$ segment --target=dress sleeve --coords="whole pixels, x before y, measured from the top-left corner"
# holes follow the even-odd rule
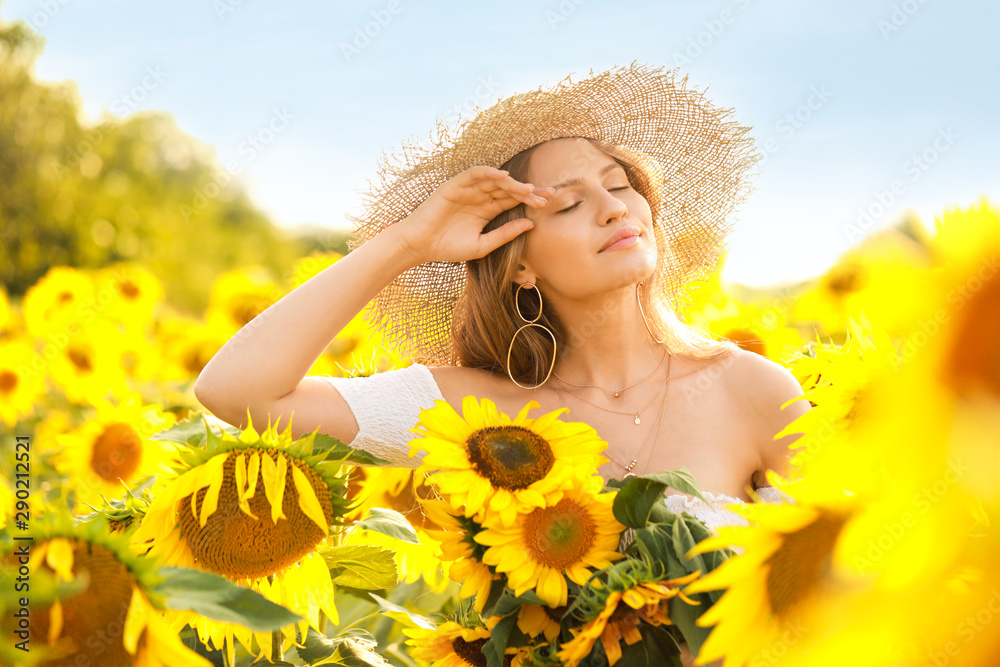
[[[413,457],[409,456],[409,443],[416,435],[408,432],[417,424],[421,410],[434,407],[436,400],[445,400],[429,368],[421,364],[413,364],[409,367],[381,372],[370,376],[349,377],[317,376],[329,382],[342,395],[358,424],[358,433],[348,446],[364,450],[397,466],[415,468],[421,464],[425,452],[421,450]]]

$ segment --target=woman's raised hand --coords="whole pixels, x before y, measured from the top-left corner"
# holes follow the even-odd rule
[[[532,185],[515,180],[504,171],[486,166],[477,166],[467,169],[441,185],[407,217],[393,226],[403,246],[417,264],[432,261],[463,261],[482,257],[531,228],[533,223],[525,217],[512,220],[485,234],[482,229],[500,213],[521,203],[536,207],[544,206],[552,193],[551,188],[537,189]]]

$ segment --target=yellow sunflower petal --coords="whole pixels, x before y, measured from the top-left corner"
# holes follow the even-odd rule
[[[55,600],[49,610],[49,630],[47,640],[50,645],[55,644],[61,634],[63,625],[63,613],[62,606],[59,600]]]
[[[67,540],[62,538],[53,538],[49,542],[45,556],[45,563],[57,574],[57,578],[66,581],[71,581],[73,578],[73,569],[74,565],[73,550],[71,543]]]
[[[296,464],[291,466],[293,480],[298,494],[299,506],[303,513],[325,532],[328,532],[329,528],[327,521],[320,503],[312,486],[304,474]]]
[[[271,505],[271,513],[272,523],[277,523],[278,518],[287,518],[282,509],[286,470],[285,458],[279,454],[277,463],[268,455],[261,455],[261,472],[266,496]]]

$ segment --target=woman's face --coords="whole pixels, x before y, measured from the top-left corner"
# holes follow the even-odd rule
[[[569,298],[585,298],[634,284],[650,275],[656,267],[657,253],[649,204],[631,185],[624,169],[616,160],[584,138],[560,138],[540,144],[530,155],[528,181],[539,188],[555,187],[544,208],[529,207],[525,215],[536,224],[527,234],[521,264],[532,271],[524,279],[535,278],[534,282]],[[614,233],[627,228],[634,228],[640,235],[608,249],[602,250]]]

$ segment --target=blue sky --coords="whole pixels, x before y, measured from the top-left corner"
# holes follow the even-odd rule
[[[3,0],[0,14],[5,20],[24,19],[47,40],[36,70],[41,80],[75,80],[87,120],[151,109],[171,112],[180,128],[213,149],[220,162],[238,162],[240,179],[256,203],[280,225],[346,226],[345,212],[357,210],[366,178],[374,176],[378,157],[408,139],[425,139],[439,116],[450,118],[511,94],[634,61],[683,70],[691,85],[721,106],[734,108],[737,121],[750,127],[764,156],[754,195],[742,206],[723,278],[752,285],[769,285],[821,274],[859,235],[892,223],[904,210],[914,209],[928,225],[947,205],[970,205],[983,195],[1000,205],[1000,138],[994,124],[1000,104],[1000,50],[995,36],[1000,10],[996,4],[959,0],[851,0],[807,3],[784,0],[665,1],[660,2],[573,0],[499,3],[390,1],[277,3],[260,0],[177,0],[170,2],[91,0]],[[251,150],[246,139],[267,129],[270,139]]]

